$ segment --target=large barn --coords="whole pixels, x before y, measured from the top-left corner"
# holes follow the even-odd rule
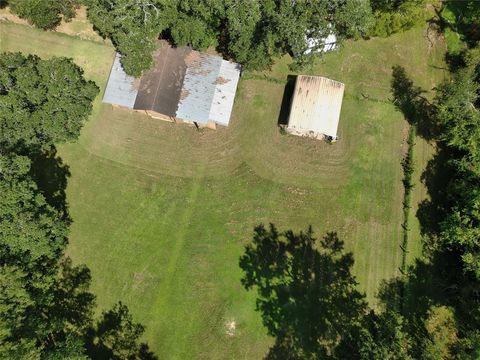
[[[194,123],[201,127],[214,128],[218,125],[228,126],[232,110],[241,68],[239,64],[223,60],[221,57],[198,52],[186,47],[178,48],[172,47],[163,41],[161,48],[154,54],[155,66],[138,79],[126,75],[120,63],[120,55],[116,55],[104,96],[103,102],[145,112],[154,118],[170,121]]]
[[[296,79],[295,87],[293,93],[289,118],[287,128],[288,132],[295,135],[311,137],[319,139],[327,137],[332,140],[337,140],[337,132],[344,92],[344,84],[321,76],[313,76],[299,75]]]

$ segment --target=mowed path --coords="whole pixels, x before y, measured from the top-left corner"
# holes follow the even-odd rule
[[[166,123],[136,113],[100,104],[100,95],[95,104],[94,113],[77,143],[60,147],[60,153],[72,173],[67,191],[73,221],[69,254],[78,262],[84,262],[91,268],[100,310],[120,299],[128,304],[137,319],[147,326],[146,338],[161,357],[169,359],[261,359],[270,343],[255,308],[254,295],[241,287],[238,259],[256,224],[273,222],[283,229],[301,230],[311,224],[319,235],[335,229],[355,256],[355,275],[372,302],[382,280],[397,275],[401,258],[402,184],[401,160],[405,150],[406,122],[390,101],[391,66],[403,64],[419,85],[429,90],[442,75],[443,45],[429,47],[420,28],[386,39],[377,39],[347,44],[338,52],[326,55],[323,63],[305,72],[326,76],[346,83],[346,89],[337,144],[281,135],[276,127],[288,71],[288,58],[283,59],[268,73],[248,74],[260,80],[241,80],[230,127],[213,131]],[[0,23],[0,49],[37,53],[41,56],[62,55],[72,57],[104,91],[114,52],[107,45],[53,33],[42,32],[25,26]],[[226,323],[235,320],[235,336],[227,335]]]

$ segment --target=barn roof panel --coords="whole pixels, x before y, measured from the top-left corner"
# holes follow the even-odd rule
[[[124,70],[120,62],[121,56],[117,53],[115,57],[102,102],[122,106],[129,108],[133,108],[138,92],[134,85],[135,78],[127,75]]]

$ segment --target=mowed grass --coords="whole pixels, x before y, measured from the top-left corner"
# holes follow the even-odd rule
[[[345,83],[346,89],[339,130],[340,141],[332,146],[323,142],[279,134],[277,124],[288,71],[288,58],[281,59],[269,72],[252,74],[265,80],[240,80],[231,125],[226,129],[198,131],[191,127],[162,122],[130,111],[100,104],[101,94],[96,101],[94,113],[77,143],[61,146],[60,154],[71,170],[67,192],[73,222],[68,253],[77,262],[86,263],[93,272],[93,290],[98,296],[99,309],[106,308],[121,299],[147,328],[145,338],[162,359],[261,359],[273,341],[267,336],[255,307],[255,294],[246,292],[240,284],[241,273],[237,262],[256,224],[273,222],[281,229],[301,230],[312,224],[319,237],[327,231],[337,231],[355,257],[354,273],[372,304],[381,281],[399,275],[403,191],[401,161],[405,150],[406,122],[390,101],[391,66],[398,64],[404,66],[417,84],[428,90],[442,77],[444,47],[441,42],[430,48],[421,28],[388,38],[346,43],[340,51],[326,55],[322,63],[304,72],[327,76]],[[42,56],[63,55],[72,57],[104,91],[114,53],[110,46],[53,33],[40,32],[24,26],[0,23],[0,50],[31,52]],[[236,321],[235,336],[226,335],[226,322]],[[413,258],[421,248],[413,243],[408,257]],[[417,233],[411,237],[419,243]]]

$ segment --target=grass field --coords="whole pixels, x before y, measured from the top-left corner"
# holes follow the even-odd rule
[[[404,66],[417,84],[428,90],[442,77],[444,46],[440,40],[432,48],[424,37],[424,29],[416,29],[390,38],[347,43],[340,51],[326,55],[324,62],[305,72],[327,76],[346,83],[346,90],[339,130],[340,141],[332,146],[320,141],[281,135],[276,127],[288,72],[288,58],[281,59],[270,72],[249,74],[252,79],[240,81],[231,125],[228,129],[197,131],[191,127],[166,123],[128,111],[104,105],[97,99],[92,117],[77,143],[61,146],[60,154],[71,170],[67,192],[73,222],[69,252],[76,262],[86,263],[93,272],[93,291],[98,295],[99,310],[120,299],[128,304],[135,317],[147,327],[146,340],[163,359],[260,359],[271,343],[254,308],[254,294],[248,293],[241,286],[238,259],[256,224],[273,222],[283,229],[303,229],[312,223],[318,236],[335,229],[355,256],[354,273],[372,303],[381,280],[397,275],[401,259],[402,185],[401,160],[405,150],[406,122],[390,101],[391,66],[398,64]],[[0,50],[31,52],[42,56],[63,55],[73,58],[103,90],[115,52],[108,45],[55,33],[46,33],[21,25],[0,23]],[[421,164],[428,156],[428,145],[419,141],[416,153]],[[414,233],[410,245],[409,259],[419,253],[419,235]],[[235,336],[226,335],[226,321],[236,320]],[[422,200],[422,187],[415,187],[414,199]]]

